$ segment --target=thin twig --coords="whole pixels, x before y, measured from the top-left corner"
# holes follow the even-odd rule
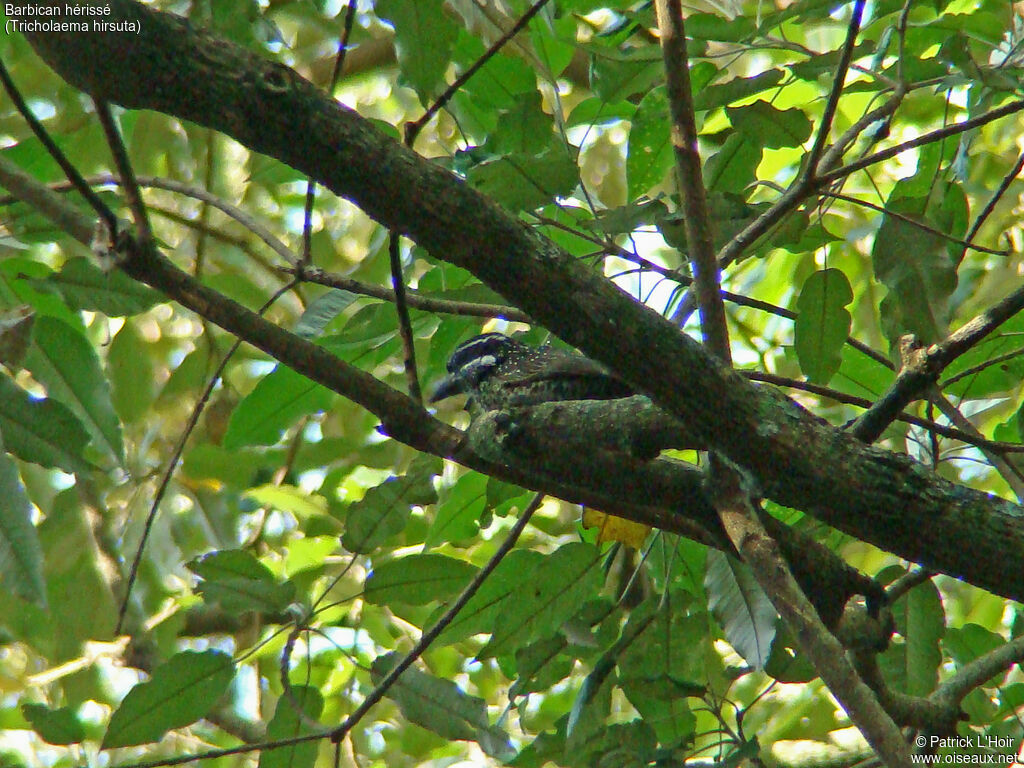
[[[144,241],[148,241],[153,237],[146,209],[123,139],[114,119],[108,103],[100,99],[94,99],[97,116],[102,127],[118,173],[122,180],[122,188],[135,222],[139,238]]]
[[[85,199],[104,223],[112,238],[117,234],[117,222],[116,215],[85,181],[76,168],[51,138],[46,130],[29,108],[1,59],[0,60],[0,80],[15,106],[50,155],[59,165],[72,185]]]
[[[357,4],[356,0],[348,0],[347,9],[341,37],[327,93],[333,94],[334,90],[343,67],[347,51],[349,38],[353,27]],[[312,215],[315,202],[316,190],[316,182],[308,178],[304,207],[303,242],[301,258],[301,263],[310,265],[312,257]]]
[[[1000,453],[1024,453],[1024,445],[990,440],[979,435],[974,435],[961,429],[940,424],[932,420],[901,411],[893,420],[912,425],[981,449],[985,449]],[[874,404],[872,400],[801,380],[758,371],[740,370],[739,372],[747,379],[806,392],[844,404],[869,410]]]
[[[817,180],[824,185],[845,177],[857,171],[896,156],[906,151],[965,132],[1018,112],[1024,109],[1024,100],[1017,100],[978,116],[940,128],[851,162],[824,174]]]
[[[818,164],[824,151],[851,61],[861,23],[865,0],[855,0],[847,30],[847,34],[836,70],[833,76],[833,82],[814,143],[808,155],[803,173],[809,179],[814,179],[818,173]]]
[[[935,236],[956,244],[963,246],[965,253],[968,249],[999,256],[1008,256],[1010,251],[989,248],[971,242],[974,233],[963,239],[957,238],[947,233],[942,232],[931,226],[902,213],[888,209],[884,206],[838,192],[830,191],[822,191],[822,195],[871,209]]]
[[[398,317],[400,334],[403,348],[403,361],[409,396],[418,403],[422,405],[422,395],[417,372],[414,341],[406,294],[407,289],[405,284],[401,260],[400,235],[397,230],[391,230],[389,234],[388,251],[395,305]]]
[[[518,308],[510,305],[477,303],[437,298],[419,293],[412,289],[406,289],[406,301],[409,307],[425,311],[476,317],[493,318],[499,317],[510,321],[528,323],[533,322],[528,315]],[[282,271],[294,273],[299,280],[344,290],[390,302],[395,302],[395,291],[386,287],[367,283],[312,267],[308,268]]]
[[[510,29],[506,32],[478,59],[445,90],[424,113],[418,120],[406,124],[405,131],[405,142],[407,146],[412,147],[419,133],[429,120],[446,105],[455,94],[495,55],[511,40],[528,25],[531,20],[547,4],[548,0],[537,0],[516,22]]]
[[[970,242],[980,229],[986,219],[991,215],[1000,199],[1004,196],[1013,180],[1019,175],[1024,167],[1024,153],[1021,153],[1012,169],[1004,177],[999,186],[990,198],[973,223],[965,239]],[[966,246],[960,258],[966,253]]]
[[[124,596],[120,605],[115,635],[120,634],[132,591],[137,577],[143,553],[162,500],[189,438],[193,432],[208,402],[228,363],[244,340],[238,337],[221,360],[200,397],[195,404],[169,460],[159,483],[144,524],[143,531],[130,569]],[[297,283],[293,282],[281,288],[257,311],[262,314],[282,295],[292,288]]]

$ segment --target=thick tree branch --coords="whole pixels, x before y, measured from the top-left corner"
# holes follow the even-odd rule
[[[770,499],[806,511],[860,539],[1007,596],[1024,597],[1024,571],[1002,567],[1009,556],[1024,549],[1024,511],[1016,504],[953,484],[904,456],[865,446],[765,388],[756,388],[657,315],[442,168],[419,157],[282,66],[268,63],[234,45],[192,28],[184,19],[151,10],[130,0],[104,0],[114,19],[130,17],[141,25],[142,35],[49,33],[29,36],[34,47],[65,79],[92,94],[128,107],[154,109],[224,131],[253,150],[269,154],[312,176],[384,224],[401,230],[433,254],[472,271],[484,282],[570,343],[606,365],[688,425],[690,429],[749,475],[749,479]],[[322,350],[318,354],[299,347],[281,359],[289,365],[329,365],[345,388],[354,390],[370,379],[373,405],[387,415],[387,428],[411,443],[455,453],[458,433],[426,416],[405,397],[378,392],[379,382],[338,367],[338,361]],[[145,276],[187,297],[192,305],[207,308],[208,297],[192,295],[168,264]],[[294,344],[293,338],[277,328],[273,348]],[[254,330],[248,317],[237,330],[247,337]]]

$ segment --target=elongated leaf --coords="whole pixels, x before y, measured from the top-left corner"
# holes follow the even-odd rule
[[[43,554],[47,596],[51,615],[60,617],[60,630],[54,636],[53,657],[55,661],[80,658],[88,641],[108,642],[112,640],[118,617],[118,601],[112,591],[105,561],[96,542],[93,528],[95,521],[81,502],[79,490],[73,487],[57,493],[45,519],[38,525],[38,534]]]
[[[514,601],[522,584],[532,581],[531,573],[545,560],[543,554],[530,550],[515,550],[503,559],[451,623],[442,632],[436,641],[439,645],[453,643],[475,634],[493,632],[498,617],[505,608],[506,602],[510,603]]]
[[[339,289],[331,289],[313,300],[302,314],[295,326],[295,333],[303,338],[310,339],[319,336],[330,322],[360,297],[350,291]]]
[[[0,375],[0,430],[6,450],[23,460],[46,467],[61,469],[70,473],[87,471],[92,467],[84,457],[83,452],[90,439],[81,423],[62,403],[51,398],[40,399],[34,398],[7,377]]]
[[[579,176],[573,149],[552,140],[551,145],[541,152],[532,154],[516,153],[490,158],[468,169],[467,178],[473,186],[513,211],[533,210],[571,192],[579,181]]]
[[[967,212],[962,190],[959,185],[936,179],[941,158],[939,144],[922,148],[916,174],[895,184],[885,209],[899,216],[885,214],[875,238],[871,256],[875,274],[890,290],[882,307],[882,315],[889,337],[895,339],[905,333],[914,333],[924,343],[931,343],[945,336],[948,324],[949,302],[957,285],[960,247],[946,241],[941,235],[963,236],[966,228]],[[924,229],[911,223],[907,218],[931,229]]]
[[[406,670],[390,689],[387,695],[395,701],[407,719],[447,739],[458,740],[475,740],[480,732],[489,730],[485,700],[468,695],[454,683],[425,673],[413,667]],[[371,680],[377,685],[399,660],[398,654],[392,653],[375,658],[371,668]]]
[[[754,579],[747,566],[717,550],[710,550],[708,554],[708,566],[705,581],[711,611],[722,628],[728,641],[747,663],[757,669],[763,668],[768,658],[772,641],[775,635],[776,612],[766,596]]]
[[[274,714],[267,728],[267,738],[271,740],[283,740],[314,732],[314,722],[322,713],[324,701],[319,691],[313,686],[292,685],[291,690],[291,697],[284,695],[278,700]],[[318,741],[310,740],[278,749],[260,751],[259,768],[311,768],[315,763],[318,750]]]
[[[218,604],[231,613],[241,613],[254,610],[269,613],[276,613],[284,610],[295,597],[295,587],[290,583],[280,583],[266,566],[259,562],[250,552],[242,550],[222,550],[190,561],[186,566],[204,580],[196,587],[207,603]]]
[[[524,643],[553,633],[580,608],[583,602],[595,593],[600,585],[599,553],[592,545],[576,542],[563,546],[547,557],[521,584],[516,598],[507,602],[503,611],[498,615],[492,640],[486,651],[494,656],[512,651]]]
[[[854,298],[848,279],[841,270],[831,268],[814,272],[805,282],[797,302],[798,314],[795,325],[795,348],[801,368],[810,381],[825,385],[839,369],[842,362],[842,349],[849,334],[852,322],[851,314],[845,308]]]
[[[5,454],[0,451],[0,584],[8,591],[39,606],[46,606],[46,596],[43,572],[43,558],[37,532],[31,521],[31,506],[22,485],[14,462]]]
[[[755,94],[773,87],[782,80],[784,74],[781,70],[771,69],[749,78],[738,77],[721,84],[707,86],[694,94],[695,110],[705,110],[732,103],[738,100]]]
[[[111,342],[107,358],[107,372],[112,388],[112,402],[117,413],[124,422],[134,422],[142,418],[148,410],[154,399],[156,379],[149,347],[137,329],[135,322],[129,319],[123,326]]]
[[[228,655],[216,650],[203,651],[185,651],[177,654],[154,670],[150,681],[141,683],[132,688],[112,716],[101,748],[108,749],[158,741],[170,730],[183,727],[196,721],[209,711],[228,687],[234,675],[234,664]]]
[[[367,491],[363,499],[350,506],[345,522],[347,528],[341,543],[351,552],[368,553],[404,528],[409,516],[411,506],[436,502],[437,495],[433,485],[433,477],[441,471],[442,465],[441,460],[421,454],[411,465],[408,472],[403,476],[390,478],[380,485]]]
[[[435,510],[435,514],[425,540],[425,547],[430,548],[444,542],[464,541],[476,535],[482,524],[486,524],[487,496],[488,477],[471,472],[460,477],[452,487],[443,490]]]
[[[741,194],[755,180],[755,172],[761,159],[762,151],[761,146],[748,135],[737,132],[729,137],[719,151],[710,158],[706,164],[705,181],[708,191]]]
[[[634,199],[662,181],[673,164],[673,149],[670,136],[667,92],[665,86],[659,86],[646,94],[640,103],[633,118],[629,135],[626,166],[629,199]]]
[[[223,442],[225,448],[232,449],[253,445],[271,445],[280,440],[285,431],[293,426],[301,417],[324,410],[329,407],[335,396],[331,391],[285,366],[281,365],[260,381],[252,392],[240,402],[232,414]]]
[[[443,555],[427,553],[411,555],[387,562],[373,570],[365,582],[364,599],[371,603],[380,604],[402,603],[420,605],[455,595],[471,580],[477,569],[467,562]]]
[[[84,257],[69,259],[60,271],[35,282],[36,287],[45,290],[53,290],[60,294],[70,308],[77,311],[84,310],[101,312],[111,317],[119,317],[141,313],[164,300],[160,293],[129,277],[120,270],[104,271]]]
[[[87,339],[73,327],[52,317],[37,317],[33,334],[33,344],[26,358],[26,365],[35,379],[45,386],[50,397],[59,400],[69,408],[81,422],[97,447],[106,455],[120,464],[124,462],[124,449],[120,424],[111,401],[109,385],[104,376],[94,349]]]
[[[917,696],[927,695],[933,691],[938,681],[939,669],[942,663],[941,641],[945,628],[945,613],[940,594],[932,581],[924,581],[899,599],[892,608],[898,631],[904,638],[904,693]]]

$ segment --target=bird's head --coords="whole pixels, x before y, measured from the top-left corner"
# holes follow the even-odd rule
[[[476,336],[462,343],[455,348],[446,365],[448,373],[436,386],[428,401],[434,403],[458,394],[472,394],[482,380],[489,375],[509,357],[522,347],[521,343],[501,333],[493,332]]]

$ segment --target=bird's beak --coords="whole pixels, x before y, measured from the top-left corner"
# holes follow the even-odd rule
[[[433,392],[429,398],[429,403],[435,403],[452,396],[459,394],[463,392],[463,384],[460,378],[455,374],[449,374],[438,382]]]

